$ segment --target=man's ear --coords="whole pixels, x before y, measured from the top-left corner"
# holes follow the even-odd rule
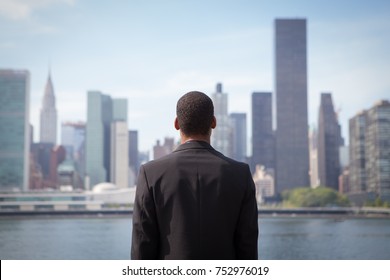
[[[177,117],[176,117],[174,122],[174,126],[176,130],[180,130],[179,122],[178,121]]]
[[[211,128],[214,129],[215,128],[217,124],[217,121],[214,115],[213,117],[211,125]]]

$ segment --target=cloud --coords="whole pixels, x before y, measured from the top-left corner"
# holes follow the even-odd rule
[[[0,17],[4,17],[11,20],[25,20],[29,18],[34,11],[56,4],[74,5],[75,0],[0,0]]]

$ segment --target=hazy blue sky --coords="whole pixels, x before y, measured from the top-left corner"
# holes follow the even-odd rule
[[[150,149],[156,140],[168,136],[179,137],[173,126],[176,101],[184,93],[191,90],[199,90],[209,94],[214,93],[216,82],[222,82],[224,91],[229,94],[229,112],[245,112],[251,117],[250,99],[253,91],[274,91],[273,42],[273,27],[275,18],[308,18],[308,76],[309,124],[317,123],[320,92],[332,92],[335,106],[342,109],[340,115],[344,136],[348,130],[348,119],[359,111],[370,107],[379,99],[390,99],[390,1],[296,1],[251,1],[247,0],[233,1],[155,1],[129,0],[107,1],[85,0],[0,0],[0,68],[27,69],[31,72],[31,107],[30,118],[35,130],[35,139],[38,140],[39,114],[50,61],[59,117],[59,121],[69,121],[86,120],[86,91],[99,90],[114,97],[127,97],[129,106],[129,128],[138,130],[141,150]]]

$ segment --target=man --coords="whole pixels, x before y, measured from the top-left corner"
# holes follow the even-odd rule
[[[216,127],[213,104],[210,98],[203,93],[194,91],[186,94],[180,98],[177,104],[177,116],[174,123],[175,129],[180,130],[181,144],[174,152],[169,155],[146,164],[141,167],[138,179],[133,217],[133,225],[131,259],[257,259],[258,217],[254,183],[248,165],[230,159],[213,149],[210,143],[211,130]]]

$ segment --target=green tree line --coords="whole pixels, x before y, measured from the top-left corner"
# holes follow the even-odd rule
[[[348,206],[350,205],[349,201],[347,197],[330,188],[324,187],[311,188],[307,187],[302,187],[300,188],[296,188],[291,190],[287,190],[282,193],[283,204],[288,207],[309,207],[344,206]]]

